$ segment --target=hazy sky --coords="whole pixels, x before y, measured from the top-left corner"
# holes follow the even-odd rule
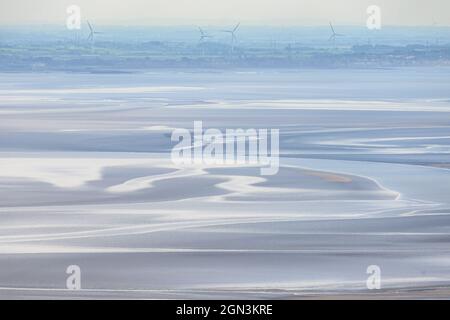
[[[431,25],[436,22],[439,26],[450,25],[450,0],[0,0],[0,24],[31,24],[35,23],[56,24],[64,24],[67,16],[66,9],[69,5],[75,4],[81,7],[83,19],[92,19],[97,24],[126,24],[131,25],[160,24],[164,25],[207,24],[224,24],[239,21],[250,24],[291,25],[324,25],[332,20],[336,25],[364,25],[367,18],[366,9],[369,5],[375,4],[381,7],[382,11],[383,25]]]

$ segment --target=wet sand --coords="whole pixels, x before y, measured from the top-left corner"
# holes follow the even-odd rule
[[[316,72],[274,72],[242,75],[229,72],[215,75],[182,73],[174,80],[168,73],[106,76],[68,75],[62,81],[59,76],[14,74],[0,77],[0,286],[0,297],[8,299],[25,298],[115,298],[158,299],[162,298],[345,299],[447,299],[450,282],[450,171],[445,167],[449,162],[450,110],[448,70],[418,69],[422,82],[419,87],[410,70],[354,71],[334,71],[326,78],[336,82],[336,88],[326,91],[329,86]],[[281,169],[276,176],[261,176],[259,168],[252,166],[177,166],[170,161],[172,128],[192,128],[195,120],[203,120],[205,128],[280,128]],[[82,272],[82,290],[77,292],[65,290],[68,265],[80,265]],[[376,264],[382,269],[382,289],[368,291],[366,268]],[[12,88],[10,81],[25,81],[21,88]],[[389,87],[384,83],[396,77],[400,84]]]

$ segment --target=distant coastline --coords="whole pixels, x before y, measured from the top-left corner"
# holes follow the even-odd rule
[[[450,66],[450,28],[393,28],[374,33],[369,32],[363,28],[341,27],[346,36],[334,41],[328,41],[328,28],[259,28],[242,26],[236,42],[232,42],[218,31],[206,40],[198,37],[196,27],[164,28],[98,28],[103,31],[94,41],[86,37],[86,30],[69,31],[64,29],[38,28],[34,30],[25,28],[0,28],[0,72],[45,72],[50,71],[112,73],[124,73],[146,71],[156,69],[228,69],[233,68],[252,69],[268,69],[272,68],[293,69],[311,68],[316,69],[338,68],[345,69],[364,69],[429,66]]]

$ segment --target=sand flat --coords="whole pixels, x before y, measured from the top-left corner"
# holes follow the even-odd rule
[[[450,202],[449,140],[450,132],[448,95],[450,85],[447,68],[414,70],[393,70],[327,71],[327,77],[337,83],[334,88],[321,81],[325,71],[240,73],[219,72],[215,74],[180,72],[175,78],[167,71],[148,74],[92,75],[70,74],[62,80],[49,74],[13,74],[0,76],[0,280],[0,297],[8,299],[21,298],[239,298],[332,299],[336,298],[399,299],[447,298],[450,281]],[[205,128],[278,128],[280,132],[280,170],[276,176],[261,176],[259,168],[251,165],[223,166],[218,165],[180,166],[172,163],[170,134],[173,128],[193,129],[193,121],[202,120]],[[65,289],[66,267],[74,264],[81,266],[83,291],[70,292]],[[382,291],[366,291],[367,268],[377,264],[382,270]],[[5,77],[18,83],[27,78],[27,88],[12,90]],[[399,81],[396,86],[386,84],[393,76]],[[420,87],[411,75],[420,73]],[[97,91],[98,83],[109,84]]]

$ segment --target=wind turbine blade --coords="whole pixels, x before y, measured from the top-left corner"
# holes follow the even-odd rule
[[[87,22],[89,28],[91,32],[93,32],[93,28],[88,19]]]
[[[334,35],[335,34],[336,34],[334,29],[330,21],[329,25],[330,24],[331,29]]]
[[[238,29],[240,25],[240,21],[235,27],[233,30],[233,32],[237,31],[237,29]]]

